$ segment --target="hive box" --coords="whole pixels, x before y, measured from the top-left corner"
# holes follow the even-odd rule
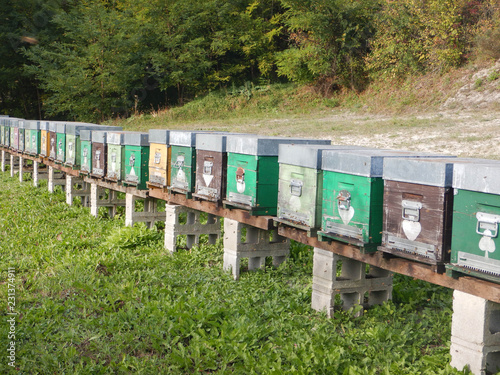
[[[124,185],[130,185],[134,186],[138,189],[147,189],[147,183],[149,175],[148,167],[149,155],[149,144],[148,133],[143,133],[131,132],[129,133],[125,133],[124,139],[125,149],[124,148],[125,156],[125,172]]]
[[[150,152],[149,167],[149,184],[155,186],[162,188],[170,186],[170,170],[171,150],[169,142],[170,131],[163,129],[151,129],[149,132]]]
[[[19,134],[19,119],[13,119],[10,119],[10,141],[9,148],[13,150],[17,150],[18,148]]]
[[[80,173],[87,175],[92,172],[92,130],[86,129],[80,130]]]
[[[195,150],[197,134],[198,135],[208,134],[204,131],[171,131],[170,134],[171,156],[170,174],[171,181],[169,189],[173,191],[190,195],[194,191],[195,183],[196,159],[196,148]]]
[[[251,211],[252,215],[269,215],[276,216],[277,212],[278,189],[279,175],[278,153],[280,144],[307,144],[326,145],[332,143],[327,140],[320,140],[274,137],[268,137],[253,135],[228,135],[226,148],[228,153],[227,182],[227,188],[226,197],[223,201],[226,206],[239,208]]]
[[[323,150],[333,150],[366,149],[365,147],[355,146],[331,145],[313,145],[291,144],[281,144],[279,147],[279,153],[278,160],[279,164],[278,221],[309,231],[312,229],[319,228],[321,224],[321,212],[323,188],[323,172],[321,168]]]
[[[125,175],[125,163],[124,140],[124,132],[111,132],[111,131],[107,133],[107,170],[106,179],[117,182],[123,179]]]
[[[475,163],[458,163],[454,164],[453,180],[454,196],[451,253],[451,265],[446,267],[452,271],[458,271],[476,276],[496,282],[500,282],[500,242],[499,235],[500,213],[500,161],[486,160],[482,159]]]
[[[9,120],[9,116],[0,115],[0,146],[5,146],[5,129]]]
[[[50,149],[50,145],[49,126],[50,122],[46,121],[42,121],[40,124],[40,155],[44,157],[48,157],[49,155]]]
[[[95,130],[91,132],[92,144],[92,164],[91,175],[94,177],[100,178],[104,177],[106,173],[107,151],[107,142],[106,144],[107,136],[107,132],[102,130]]]
[[[26,125],[26,120],[20,120],[18,123],[18,133],[19,131],[18,140],[18,151],[20,152],[24,152],[25,150],[25,130],[27,123]]]
[[[25,132],[25,148],[27,153],[34,156],[38,155],[40,152],[40,121],[32,120],[27,121]]]
[[[49,144],[49,152],[48,156],[49,160],[55,160],[57,155],[57,126],[58,122],[51,122],[53,121],[49,122],[48,130]]]
[[[380,250],[410,259],[441,266],[450,259],[453,206],[453,191],[452,187],[453,167],[455,163],[475,162],[473,159],[447,158],[425,158],[413,159],[385,158],[383,171],[384,186],[383,221],[382,244]]]
[[[439,157],[439,155],[393,150],[350,150],[346,151],[324,150],[323,155],[322,167],[323,171],[323,195],[321,231],[317,235],[322,240],[333,239],[359,246],[363,252],[370,252],[375,251],[381,242],[383,210],[383,192],[384,184],[382,179],[384,158],[399,157]]]
[[[56,124],[56,154],[55,161],[58,163],[63,163],[65,162],[66,152],[66,135],[67,123],[65,122],[59,122],[57,123]]]
[[[225,197],[226,191],[227,157],[226,146],[227,134],[217,133],[205,134],[196,138],[196,172],[195,193],[192,195],[198,198],[215,202],[220,202]],[[234,132],[230,134],[236,135]]]

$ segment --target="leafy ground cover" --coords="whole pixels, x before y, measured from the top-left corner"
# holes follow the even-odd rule
[[[163,248],[161,230],[148,230],[143,225],[125,229],[123,217],[95,219],[84,206],[67,206],[62,192],[48,193],[46,187],[33,188],[28,181],[22,184],[0,172],[0,251],[1,255],[0,302],[0,347],[9,347],[7,304],[8,267],[15,267],[16,312],[16,370],[9,366],[5,351],[0,359],[0,373],[53,374],[105,374],[109,373],[170,374],[291,374],[460,374],[448,365],[451,318],[452,291],[396,274],[392,301],[367,311],[359,319],[340,311],[331,320],[310,308],[311,294],[312,250],[294,242],[289,260],[277,268],[268,267],[259,272],[243,272],[238,282],[222,269],[223,243],[202,245],[170,255]]]

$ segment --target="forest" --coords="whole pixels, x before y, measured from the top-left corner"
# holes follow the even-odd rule
[[[0,5],[0,113],[26,118],[60,119],[99,122],[112,118],[129,116],[132,111],[146,111],[180,105],[210,92],[247,84],[260,85],[288,82],[313,86],[327,97],[342,89],[362,92],[373,80],[388,78],[395,79],[432,72],[440,73],[465,65],[476,59],[500,59],[500,0],[153,0],[3,0]]]

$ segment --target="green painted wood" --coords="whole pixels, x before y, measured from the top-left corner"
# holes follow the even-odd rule
[[[141,190],[148,189],[147,184],[149,177],[149,170],[148,166],[149,156],[149,146],[138,146],[126,145],[124,148],[125,158],[124,156],[125,172],[124,184],[128,185],[132,185]],[[109,147],[108,152],[109,154]]]
[[[321,217],[323,173],[321,170],[285,164],[281,163],[279,167],[279,182],[278,205],[278,217],[288,221],[293,225],[294,223],[311,228],[319,228],[321,224]]]
[[[251,210],[253,215],[277,215],[277,206],[279,171],[278,156],[263,156],[249,155],[234,153],[228,153],[227,184],[227,197],[226,204],[238,206]]]
[[[122,145],[108,144],[107,163],[107,178],[111,180],[118,181],[123,180],[125,175],[125,151],[124,153],[125,146]]]
[[[40,130],[32,129],[30,130],[31,146],[31,153],[35,155],[39,155],[40,154],[41,144],[41,134]]]
[[[18,150],[22,152],[25,151],[25,129],[23,128],[19,128],[18,131]]]
[[[367,251],[375,250],[377,245],[381,243],[383,207],[383,178],[374,178],[329,171],[323,171],[323,187],[322,220],[321,224],[322,234],[327,237],[345,242],[360,241]],[[342,196],[346,197],[350,196],[350,204],[342,203]]]
[[[464,264],[470,264],[470,269],[486,272],[499,276],[500,274],[500,237],[497,229],[496,235],[490,237],[494,232],[493,225],[485,224],[479,224],[479,231],[484,234],[477,233],[479,220],[477,215],[482,214],[500,216],[500,195],[456,189],[454,198],[452,232],[451,264],[469,267],[460,262],[460,253],[464,253],[466,258],[468,253],[480,262],[468,261]]]
[[[171,187],[177,191],[188,193],[192,193],[194,191],[195,183],[196,159],[196,152],[194,147],[179,146],[173,145],[171,147]]]
[[[80,151],[81,171],[85,173],[90,173],[92,170],[92,145],[90,140],[88,141],[80,141]]]
[[[66,153],[66,134],[64,133],[56,133],[56,161],[62,163],[66,162],[65,161]]]

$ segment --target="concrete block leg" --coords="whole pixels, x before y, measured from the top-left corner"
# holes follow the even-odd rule
[[[177,237],[180,235],[186,235],[186,244],[187,248],[191,248],[195,244],[199,243],[200,237],[203,233],[209,236],[209,241],[215,242],[218,237],[220,237],[220,223],[219,218],[213,215],[209,215],[206,224],[201,224],[201,213],[202,212],[178,205],[171,205],[167,204],[165,208],[166,213],[158,213],[164,215],[165,221],[165,240],[164,244],[166,249],[172,253],[177,250]],[[182,224],[180,219],[180,215],[186,212],[186,223]]]
[[[369,273],[366,273],[366,264],[358,261],[340,256],[323,249],[315,248],[313,262],[313,279],[312,308],[318,311],[326,311],[328,316],[331,317],[335,308],[341,308],[344,310],[348,310],[358,305],[365,305],[365,295],[368,299],[367,306],[383,303],[392,297],[392,273],[388,271],[375,267],[370,267]],[[335,300],[336,295],[340,297],[341,305],[337,306]],[[337,276],[337,265],[341,263],[341,271],[339,276]],[[362,314],[363,309],[360,309],[354,314],[358,316]]]
[[[244,224],[231,219],[225,218],[224,223],[224,269],[232,272],[235,279],[238,279],[240,274],[240,263],[242,258],[249,258],[248,265],[249,270],[254,270],[264,267],[265,263],[265,258],[269,256],[273,257],[273,263],[278,265],[285,260],[289,253],[289,240],[278,235],[276,230],[267,231]],[[246,229],[246,238],[243,242],[242,237],[243,229]]]
[[[64,191],[64,189],[66,185],[66,179],[63,172],[57,171],[52,167],[50,165],[48,168],[48,191],[52,193],[53,193],[56,186],[59,185]]]
[[[491,372],[495,373],[500,370],[500,304],[494,303],[479,297],[455,290],[454,292],[451,340],[450,354],[452,358],[450,365],[460,370],[467,366],[474,375],[483,375]]]
[[[19,159],[19,166],[18,170],[20,172],[18,173],[19,177],[19,182],[23,182],[24,162],[24,158],[20,156]]]
[[[6,154],[5,150],[2,150],[1,153],[0,157],[1,165],[1,171],[4,172],[5,172],[6,166]]]
[[[136,211],[136,199],[142,199],[133,195],[134,194],[126,193],[126,211],[125,226],[133,226],[137,222],[144,222],[151,230],[157,221],[165,221],[165,212],[158,212],[157,198],[144,198],[144,208],[142,212]]]
[[[39,181],[42,179],[48,179],[48,172],[46,167],[44,168],[40,168],[39,162],[35,161],[33,163],[33,174],[32,176],[34,188],[39,186]]]
[[[110,217],[113,217],[116,213],[116,208],[119,206],[126,206],[126,200],[120,199],[117,196],[117,192],[110,189],[106,195],[106,189],[99,186],[95,183],[90,183],[90,207],[91,215],[97,217],[99,212],[99,207],[107,207]]]
[[[14,176],[16,172],[15,168],[14,155],[10,154],[10,177],[14,177]]]
[[[66,203],[71,206],[75,197],[79,197],[81,200],[83,206],[87,208],[88,204],[90,195],[90,184],[86,183],[81,178],[68,175],[66,177]]]

